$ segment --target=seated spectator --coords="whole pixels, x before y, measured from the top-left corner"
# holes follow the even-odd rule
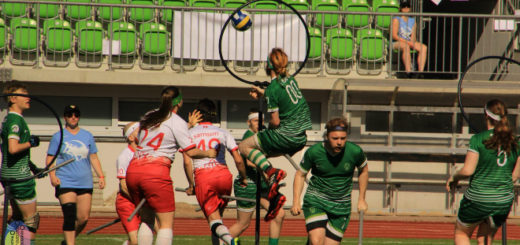
[[[405,68],[408,77],[411,77],[412,68],[411,65],[411,50],[416,50],[418,53],[418,60],[417,58],[418,70],[419,72],[423,72],[425,67],[427,51],[427,47],[426,45],[416,41],[416,23],[415,18],[407,16],[398,16],[393,18],[392,23],[392,29],[393,49],[402,50],[402,55],[401,55]],[[405,13],[409,13],[411,10],[410,3],[406,0],[400,3],[400,12]]]

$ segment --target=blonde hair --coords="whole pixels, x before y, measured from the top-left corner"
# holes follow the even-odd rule
[[[9,94],[13,93],[18,90],[21,89],[27,92],[27,90],[26,86],[20,83],[16,82],[9,82],[11,83],[7,83],[3,90],[3,94]],[[13,97],[12,96],[8,96],[4,98],[8,104],[8,106],[9,108],[12,104],[13,103],[9,100]]]

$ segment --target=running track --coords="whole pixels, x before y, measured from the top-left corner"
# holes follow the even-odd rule
[[[453,237],[454,224],[450,223],[436,222],[413,222],[391,221],[364,221],[364,237],[377,238],[445,238],[449,239]],[[175,218],[174,231],[174,235],[211,235],[208,226],[204,219],[190,218]],[[285,219],[281,236],[306,236],[305,225],[304,220],[298,219]],[[42,217],[38,234],[61,234],[62,217],[48,217]],[[90,219],[85,231],[109,222],[116,218],[94,217]],[[96,233],[97,234],[124,234],[124,230],[119,222]],[[359,222],[353,219],[350,223],[344,237],[358,237]],[[520,239],[520,226],[512,224],[508,224],[508,239],[516,240]],[[261,221],[261,236],[268,236],[268,223]],[[243,235],[250,236],[254,236],[254,219],[250,226]],[[224,219],[225,225],[230,225],[234,223],[235,219]],[[496,232],[498,239],[501,231]]]

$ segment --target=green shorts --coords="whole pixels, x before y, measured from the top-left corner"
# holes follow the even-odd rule
[[[457,219],[459,223],[466,226],[483,221],[490,218],[494,222],[494,226],[498,227],[503,224],[506,220],[510,212],[512,202],[504,204],[491,203],[477,202],[466,199],[468,198],[463,198],[460,203]]]
[[[341,241],[344,233],[349,223],[350,219],[350,213],[347,215],[336,215],[331,213],[319,206],[309,206],[304,203],[303,210],[305,218],[307,232],[317,228],[324,228],[326,231],[326,237],[327,237],[339,242]]]
[[[33,179],[22,182],[17,182],[9,183],[10,191],[11,195],[14,197],[15,201],[19,204],[27,204],[32,203],[36,201],[36,192],[35,188],[36,184],[34,179]],[[5,183],[3,183],[5,189]]]
[[[296,136],[286,136],[279,133],[275,130],[266,129],[257,133],[257,137],[258,143],[265,154],[269,156],[279,154],[287,154],[292,155],[301,150],[305,145],[307,141],[307,137],[304,131],[302,135]]]
[[[240,183],[239,178],[234,179],[234,195],[237,197],[256,199],[256,195],[257,187],[256,183],[252,180],[248,178],[247,180],[248,184],[246,187],[241,186]],[[254,212],[256,205],[254,202],[250,202],[237,200],[237,210],[244,212]],[[261,198],[267,198],[268,194],[268,185],[262,180],[262,189]]]

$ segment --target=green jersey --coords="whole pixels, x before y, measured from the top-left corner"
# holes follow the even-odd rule
[[[29,149],[14,155],[8,152],[8,139],[15,139],[19,140],[19,143],[24,143],[29,141],[30,137],[30,132],[27,124],[22,115],[14,112],[9,112],[2,124],[1,140],[2,140],[1,148],[2,154],[2,161],[1,176],[4,178],[22,178],[30,176],[31,174],[29,167],[30,153]]]
[[[512,173],[515,167],[516,161],[520,154],[520,149],[512,149],[509,154],[501,150],[487,149],[484,142],[492,136],[493,130],[491,129],[475,135],[471,137],[468,151],[471,151],[479,154],[478,161],[474,174],[471,177],[469,187],[463,196],[472,201],[482,202],[505,203],[510,203],[514,197],[513,190]]]
[[[306,151],[300,164],[301,170],[306,173],[311,170],[312,176],[305,196],[310,195],[324,200],[344,202],[351,200],[352,183],[355,166],[359,169],[367,165],[367,161],[366,156],[359,146],[350,142],[346,142],[344,150],[338,154],[334,156],[327,152],[324,143],[315,144]]]
[[[311,129],[310,111],[308,105],[299,88],[297,83],[293,77],[288,77],[284,78],[274,78],[266,89],[265,92],[265,97],[267,101],[268,112],[279,112],[280,122],[280,126],[274,130],[281,134],[289,136],[296,136],[304,134],[306,130]]]

